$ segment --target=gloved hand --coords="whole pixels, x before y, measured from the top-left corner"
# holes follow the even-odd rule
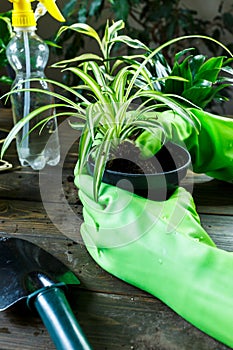
[[[165,135],[166,139],[179,143],[184,142],[191,155],[193,170],[198,173],[205,173],[210,176],[218,179],[231,182],[233,179],[233,119],[218,116],[193,108],[190,111],[193,124],[171,111],[168,111],[158,114],[158,121],[163,127],[165,131]],[[140,135],[136,142],[142,153],[146,157],[156,153],[161,146],[162,133],[158,128],[158,138],[146,131]]]
[[[218,249],[202,227],[193,202],[192,196],[182,188],[178,188],[168,200],[163,202],[151,201],[135,195],[119,188],[102,183],[100,190],[98,203],[94,200],[92,191],[93,187],[92,178],[88,175],[78,176],[75,171],[75,183],[79,189],[79,195],[83,205],[84,222],[81,228],[82,237],[91,256],[102,268],[119,278],[154,295],[165,303],[185,319],[211,336],[224,343],[233,347],[232,327],[233,321],[233,300],[232,296],[233,284],[233,257],[231,253]]]

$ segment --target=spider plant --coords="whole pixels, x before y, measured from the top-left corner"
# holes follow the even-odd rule
[[[169,109],[174,111],[191,123],[189,108],[184,107],[184,103],[190,103],[182,97],[175,94],[168,94],[155,89],[155,85],[167,80],[186,81],[184,78],[171,75],[164,77],[151,78],[151,74],[146,66],[150,60],[164,48],[187,37],[176,38],[164,44],[152,51],[139,41],[117,33],[125,27],[123,21],[119,21],[110,25],[106,24],[102,40],[94,29],[86,24],[78,23],[68,27],[64,26],[60,30],[58,35],[69,29],[87,35],[96,40],[100,50],[100,54],[86,53],[70,60],[61,61],[53,66],[69,71],[82,80],[82,84],[76,87],[70,87],[58,82],[46,79],[46,81],[62,89],[63,93],[48,92],[60,101],[53,105],[57,108],[64,107],[67,111],[59,113],[55,116],[67,115],[76,117],[77,121],[72,123],[72,127],[82,131],[81,137],[79,141],[79,158],[76,171],[81,174],[86,167],[90,156],[94,159],[93,189],[96,202],[98,198],[98,193],[107,162],[112,155],[116,154],[120,145],[127,143],[136,146],[135,141],[144,130],[156,135],[159,127],[163,134],[162,126],[157,122],[157,111],[164,109]],[[16,134],[23,126],[27,122],[38,114],[52,107],[44,106],[32,112],[18,123],[11,131],[2,148],[2,155]],[[141,52],[131,56],[112,56],[114,46],[122,43]],[[69,92],[76,100],[64,96],[64,91]],[[48,93],[31,88],[30,91]],[[11,90],[10,94],[15,92]]]
[[[78,87],[91,95],[91,102],[86,106],[85,115],[79,114],[80,119],[85,121],[84,124],[81,122],[73,123],[72,126],[77,129],[82,129],[82,134],[79,144],[79,160],[77,168],[79,173],[82,173],[87,164],[89,157],[93,159],[95,164],[93,177],[94,179],[94,194],[96,201],[98,198],[98,192],[107,163],[110,157],[117,157],[120,145],[126,143],[135,145],[135,141],[138,135],[146,130],[156,135],[158,128],[161,128],[156,119],[156,110],[159,110],[162,106],[174,110],[185,118],[189,119],[189,113],[181,107],[180,103],[174,101],[172,96],[152,89],[151,81],[147,73],[146,69],[139,69],[140,65],[135,59],[145,59],[144,54],[138,54],[133,56],[115,57],[110,54],[115,44],[119,43],[123,43],[135,49],[148,50],[148,48],[141,42],[124,35],[118,35],[118,31],[124,28],[124,21],[119,21],[110,26],[107,23],[102,40],[94,29],[87,25],[83,24],[75,24],[70,27],[62,27],[57,35],[61,35],[66,29],[71,29],[89,36],[95,39],[98,43],[101,55],[84,54],[71,60],[62,61],[55,65],[57,67],[64,67],[83,80],[84,84]],[[138,80],[139,75],[143,77],[147,82],[149,88],[146,90],[138,88],[136,84],[131,82]],[[74,67],[69,67],[69,65],[74,63],[79,65]],[[176,78],[170,75],[169,79]],[[153,110],[153,114],[147,113]],[[179,77],[175,79],[184,79]],[[139,104],[138,101],[144,101]]]

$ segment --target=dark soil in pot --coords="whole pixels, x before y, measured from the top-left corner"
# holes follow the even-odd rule
[[[114,185],[149,199],[156,200],[167,200],[170,196],[179,185],[181,180],[185,177],[191,160],[189,153],[186,149],[174,143],[167,142],[155,156],[149,159],[145,160],[141,158],[138,149],[132,145],[132,147],[128,144],[123,146],[123,149],[119,149],[117,157],[108,162],[103,178],[103,182]],[[89,163],[89,169],[92,174],[93,172],[93,164]]]

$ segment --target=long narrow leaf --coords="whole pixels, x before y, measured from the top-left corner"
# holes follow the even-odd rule
[[[80,175],[86,166],[86,163],[88,158],[89,152],[91,148],[93,141],[91,137],[91,135],[88,129],[87,124],[85,124],[79,142],[79,154],[78,171]]]
[[[66,85],[62,83],[51,79],[45,78],[43,80],[50,84],[54,85],[66,91],[77,98],[84,102],[85,104],[89,104],[89,101],[80,93],[73,88]],[[34,78],[36,79],[30,79],[30,81],[41,81],[41,79],[40,79]],[[60,94],[57,96],[63,96]],[[61,97],[57,97],[59,98]]]
[[[72,72],[81,78],[91,89],[97,98],[103,103],[107,103],[107,101],[105,97],[103,95],[101,90],[99,86],[93,78],[88,74],[84,72],[80,69],[76,67],[70,67],[65,69],[66,70],[68,70]]]
[[[75,57],[74,58],[60,61],[53,64],[52,67],[57,68],[63,68],[68,67],[66,66],[74,63],[78,63],[88,61],[103,61],[103,58],[100,56],[96,54],[90,53],[84,53],[79,56]]]
[[[91,61],[86,63],[88,68],[93,74],[96,82],[99,86],[101,88],[105,87],[106,85],[105,75],[102,72],[99,66],[96,62]]]
[[[118,43],[123,43],[132,48],[138,49],[142,49],[149,52],[150,51],[151,51],[146,45],[137,39],[133,39],[130,37],[126,35],[119,35],[111,40],[111,43],[115,43],[120,42]]]
[[[182,98],[183,97],[173,94],[168,94],[166,95],[161,93],[157,91],[150,91],[146,90],[148,91],[140,91],[134,96],[140,97],[144,97],[144,95],[147,99],[149,97],[153,98],[157,101],[161,102],[168,107],[173,110],[178,114],[191,123],[192,123],[192,119],[190,118],[190,114],[187,108],[185,108],[176,101],[177,100],[182,100]],[[185,99],[183,99],[184,102],[185,100],[188,104],[189,102],[189,101]]]
[[[37,109],[28,114],[28,115],[20,120],[11,130],[7,136],[2,146],[1,151],[1,159],[13,140],[21,129],[22,129],[24,125],[36,116],[41,113],[42,113],[47,110],[53,108],[64,107],[64,105],[62,104],[51,104],[53,105],[48,105],[40,107]]]
[[[97,203],[98,199],[98,195],[104,171],[105,171],[106,164],[108,160],[109,153],[111,146],[112,142],[112,137],[114,134],[114,128],[111,128],[108,133],[105,134],[101,144],[96,155],[95,160],[95,164],[93,178],[93,190],[94,198]]]
[[[92,104],[87,108],[86,113],[86,117],[87,127],[90,133],[93,140],[95,139],[95,133],[94,135],[96,125],[98,125],[100,120],[103,116],[102,111],[97,107],[99,107],[97,102],[96,104]]]
[[[108,28],[108,35],[109,41],[112,41],[113,38],[117,36],[117,32],[123,29],[124,29],[125,25],[124,21],[123,20],[119,20],[115,22]]]
[[[132,73],[129,66],[122,68],[117,74],[111,86],[111,87],[115,92],[116,96],[116,100],[119,102],[123,102],[125,93],[126,85],[128,77],[129,74],[133,74],[133,71]]]
[[[13,37],[14,34],[11,23],[11,19],[3,15],[1,17],[0,15],[0,20],[4,21],[6,23],[8,32],[9,32],[9,36],[12,37]]]
[[[58,99],[66,103],[67,105],[65,106],[70,107],[72,107],[77,110],[77,109],[81,109],[80,104],[78,104],[70,99],[58,93],[52,92],[53,91],[44,90],[36,88],[32,88],[28,89],[14,89],[8,92],[1,97],[1,98],[8,97],[13,94],[15,93],[28,92],[28,91],[32,93],[40,93],[48,95]]]
[[[98,34],[92,27],[87,24],[83,23],[76,23],[69,26],[62,26],[59,30],[57,34],[56,39],[65,31],[70,30],[76,31],[76,32],[84,34],[95,39],[99,44],[101,47],[101,42],[100,38]]]
[[[135,63],[135,59],[137,58],[138,59],[142,58],[141,59],[145,58],[145,55],[143,54],[138,54],[136,55],[129,55],[113,57],[109,58],[113,63],[110,74],[111,73],[112,75],[116,69],[121,65],[124,63],[131,64]]]

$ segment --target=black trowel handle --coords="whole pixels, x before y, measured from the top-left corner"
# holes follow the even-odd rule
[[[58,350],[91,350],[91,347],[88,343],[76,319],[66,298],[63,290],[53,285],[52,287],[44,289],[40,292],[34,300],[34,304],[50,335],[55,345]]]

